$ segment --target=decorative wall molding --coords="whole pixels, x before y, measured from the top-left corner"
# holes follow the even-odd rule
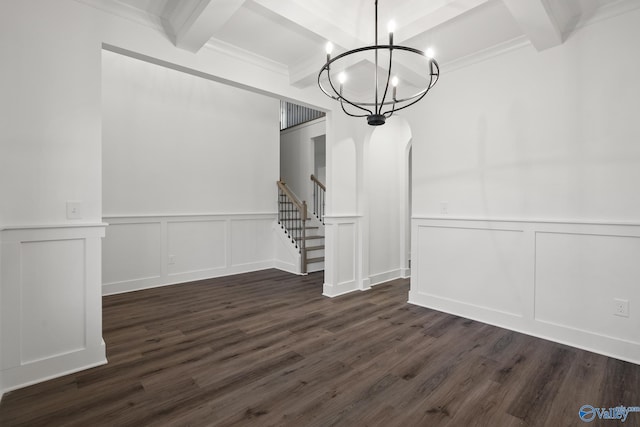
[[[135,23],[158,31],[159,32],[164,33],[164,28],[166,24],[165,20],[160,16],[150,13],[146,13],[135,7],[128,5],[128,4],[115,1],[87,0],[75,0],[77,2],[96,9]]]
[[[498,56],[517,50],[528,47],[532,45],[526,35],[522,35],[487,48],[456,59],[442,64],[442,68],[447,70],[447,72],[451,72],[474,65]],[[640,7],[640,2],[633,0],[621,0],[602,6],[596,11],[594,15],[585,19],[581,19],[576,25],[574,31],[576,31],[594,24],[631,12]]]
[[[358,235],[361,217],[356,215],[340,216],[325,216],[325,282],[323,286],[323,296],[334,297],[358,290],[364,290],[362,277],[360,277],[357,254],[358,248]]]
[[[414,217],[412,227],[412,278],[409,302],[547,339],[635,363],[640,364],[640,339],[636,336],[640,326],[640,312],[634,309],[640,302],[640,289],[637,285],[640,275],[640,224],[616,223],[592,221],[584,222],[561,220],[532,221],[526,220],[445,218],[426,218]],[[614,314],[614,299],[628,300],[630,308],[628,318]]]
[[[0,328],[1,346],[0,369],[2,393],[52,378],[106,363],[105,346],[102,337],[102,306],[100,280],[101,241],[105,232],[105,224],[70,224],[65,225],[19,226],[5,227],[0,233],[0,255],[1,317]]]
[[[278,260],[274,224],[277,213],[249,213],[244,214],[229,214],[110,216],[103,219],[110,224],[104,243],[103,262],[103,294],[107,295],[252,271],[286,266],[289,260]]]
[[[442,68],[447,70],[447,72],[451,72],[474,65],[476,64],[504,54],[530,46],[531,46],[531,41],[524,35],[502,42],[490,47],[470,54],[442,64]]]
[[[403,277],[403,269],[396,269],[389,271],[380,273],[370,274],[369,278],[371,287]]]

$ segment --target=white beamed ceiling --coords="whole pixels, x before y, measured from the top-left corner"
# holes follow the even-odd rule
[[[196,52],[208,44],[216,48],[236,49],[244,55],[255,56],[254,60],[277,64],[288,71],[291,85],[304,87],[315,84],[318,71],[325,59],[324,46],[328,39],[335,45],[334,55],[356,47],[374,44],[374,0],[79,0],[94,4],[99,3],[106,10],[117,10],[119,14],[129,14],[138,21],[143,20],[165,32],[178,48]],[[562,44],[575,28],[602,9],[627,0],[379,0],[379,43],[387,44],[387,21],[394,20],[396,24],[394,42],[423,50],[432,47],[444,73],[448,64],[515,40],[529,41],[533,47],[540,51]],[[406,72],[405,83],[417,85],[425,71],[406,61],[400,68]],[[358,81],[358,74],[368,68],[359,60],[342,66],[349,73],[351,81]],[[368,66],[369,71],[374,68],[372,54]]]

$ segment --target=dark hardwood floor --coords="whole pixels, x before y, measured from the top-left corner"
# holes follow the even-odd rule
[[[583,426],[577,412],[584,403],[599,407],[640,406],[640,366],[568,347],[451,315],[407,304],[408,280],[401,280],[333,299],[322,297],[322,273],[301,277],[273,270],[259,272],[104,297],[104,336],[107,346],[109,364],[5,394],[0,406],[0,425],[7,426],[301,426]],[[630,413],[626,422],[596,419],[590,426],[640,426],[640,413]]]

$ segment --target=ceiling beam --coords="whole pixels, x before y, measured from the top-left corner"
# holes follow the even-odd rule
[[[461,14],[471,10],[487,2],[489,0],[456,0],[450,1],[442,0],[427,2],[417,0],[407,3],[404,7],[397,10],[396,17],[398,21],[399,27],[395,34],[395,44],[401,44],[428,30],[436,27],[457,17]],[[271,8],[275,8],[277,13],[289,13],[289,18],[310,29],[336,45],[333,56],[348,50],[361,46],[374,44],[373,39],[363,41],[345,32],[334,26],[319,22],[317,15],[308,11],[304,22],[300,22],[300,16],[304,15],[299,11],[293,15],[291,6],[298,4],[292,0],[252,0]],[[290,69],[290,84],[299,87],[304,87],[313,83],[317,77],[320,67],[324,62],[323,52],[319,51]],[[394,62],[397,70],[401,70],[406,82],[416,87],[424,87],[429,81],[426,69],[417,69],[402,58],[396,58]],[[379,44],[386,44],[386,33],[379,36]],[[424,50],[429,46],[412,46],[418,49]],[[378,26],[385,31],[387,23]],[[369,62],[374,63],[371,58]]]
[[[488,2],[488,0],[455,0],[451,1],[429,2],[422,1],[418,3],[409,3],[404,7],[398,10],[397,17],[398,30],[395,35],[396,43],[400,44],[438,26],[456,18],[460,15],[469,11]],[[428,46],[413,46],[424,51]]]
[[[211,38],[236,12],[246,0],[188,0],[180,2],[168,2],[164,17],[168,25],[168,30],[176,46],[194,53],[199,51]]]
[[[320,16],[314,11],[304,7],[305,3],[298,0],[253,0],[247,3],[247,7],[255,9],[262,8],[312,32],[321,40],[331,41],[334,45],[333,57],[343,52],[364,44],[366,44],[357,38],[350,27],[343,27],[332,20]],[[316,52],[311,52],[309,56],[303,59],[289,69],[290,84],[296,87],[307,87],[316,81],[319,70],[325,59],[325,52],[321,44]]]
[[[549,2],[544,0],[504,0],[505,5],[535,48],[540,51],[559,45],[563,43],[563,35],[564,29],[560,27],[559,23]]]
[[[293,0],[253,0],[247,3],[247,7],[254,8],[257,6],[264,8],[275,14],[316,34],[319,39],[330,41],[338,48],[342,48],[348,50],[351,46],[355,46],[363,43],[353,33],[348,27],[342,27],[332,20],[319,16],[311,10],[303,6],[304,2]]]

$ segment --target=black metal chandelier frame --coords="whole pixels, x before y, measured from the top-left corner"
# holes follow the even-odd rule
[[[327,96],[339,102],[344,113],[353,117],[367,117],[368,124],[374,126],[383,125],[387,118],[391,117],[394,112],[404,109],[420,101],[437,82],[440,74],[439,65],[435,59],[427,56],[426,52],[415,48],[393,44],[393,32],[389,32],[389,45],[378,45],[378,0],[375,0],[375,45],[366,46],[350,50],[331,58],[327,52],[327,60],[318,74],[318,86]],[[331,65],[351,55],[367,51],[375,51],[375,102],[360,102],[349,99],[343,95],[343,84],[337,90],[331,76]],[[397,99],[395,85],[393,85],[392,100],[386,100],[392,76],[393,56],[394,49],[420,55],[429,61],[429,84],[423,89],[408,97]],[[389,50],[389,62],[383,96],[379,99],[378,64],[378,53],[382,50]],[[321,81],[324,73],[330,86],[331,94],[323,85]],[[345,107],[345,103],[362,112],[360,113],[349,112]],[[390,109],[384,108],[391,105]]]

